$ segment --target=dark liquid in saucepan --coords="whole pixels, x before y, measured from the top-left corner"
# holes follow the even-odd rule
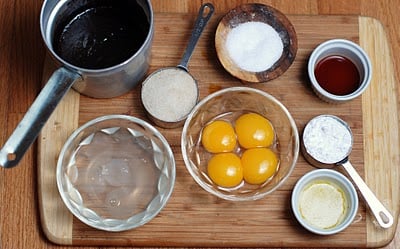
[[[53,48],[56,53],[66,61],[75,66],[88,69],[100,69],[113,66],[123,62],[135,54],[144,42],[149,31],[150,25],[144,11],[139,5],[129,6],[119,4],[109,3],[108,5],[96,6],[85,9],[66,20],[64,25],[60,25],[56,27],[53,39]]]

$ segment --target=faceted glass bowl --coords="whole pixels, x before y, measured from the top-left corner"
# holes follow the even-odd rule
[[[292,117],[284,105],[272,96],[260,90],[247,87],[231,87],[216,92],[206,97],[198,103],[186,120],[183,130],[181,140],[181,146],[183,158],[187,169],[195,181],[204,189],[208,192],[220,198],[232,201],[239,201],[256,200],[264,197],[279,188],[291,174],[296,164],[299,152],[299,139],[297,127]],[[211,154],[205,150],[201,144],[201,135],[203,127],[212,120],[221,118],[233,123],[238,116],[247,112],[252,112],[260,114],[270,120],[274,127],[277,138],[277,144],[276,148],[280,161],[278,170],[272,179],[261,185],[254,185],[248,184],[243,181],[238,187],[232,188],[223,188],[218,186],[212,182],[207,173],[207,164]]]
[[[152,126],[144,121],[134,117],[122,115],[110,115],[97,118],[88,122],[76,130],[68,139],[62,149],[57,164],[57,185],[62,199],[70,212],[85,224],[98,229],[108,231],[122,231],[138,227],[148,222],[158,214],[167,202],[173,190],[176,175],[175,162],[171,148],[165,138]]]

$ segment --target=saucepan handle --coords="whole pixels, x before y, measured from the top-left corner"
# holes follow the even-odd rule
[[[54,72],[29,109],[0,151],[0,164],[2,167],[9,168],[17,165],[27,150],[36,138],[44,125],[62,98],[68,91],[76,80],[81,77],[79,74],[61,67]]]

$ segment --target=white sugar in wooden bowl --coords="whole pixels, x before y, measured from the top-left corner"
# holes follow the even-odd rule
[[[263,22],[257,22],[248,22],[240,24],[229,32],[227,36],[225,45],[229,56],[238,67],[250,72],[260,72],[270,69],[279,59],[283,52],[283,43],[277,31],[271,26]]]
[[[269,6],[255,3],[253,4],[243,4],[229,11],[220,21],[217,28],[215,38],[215,44],[218,57],[223,67],[232,75],[246,82],[252,82],[256,83],[269,81],[278,77],[286,71],[294,61],[297,51],[297,37],[293,26],[285,15],[279,11]]]

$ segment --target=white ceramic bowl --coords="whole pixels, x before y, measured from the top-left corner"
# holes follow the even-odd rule
[[[351,41],[343,39],[334,39],[323,42],[315,48],[310,57],[308,63],[308,74],[312,88],[317,96],[328,103],[342,103],[353,99],[361,95],[366,90],[370,83],[372,75],[372,68],[370,60],[365,51],[357,44]],[[357,67],[360,77],[360,86],[354,91],[345,95],[338,95],[330,93],[320,86],[315,75],[315,68],[319,61],[331,55],[340,55],[350,60]]]
[[[341,232],[349,226],[353,222],[358,210],[358,198],[356,190],[350,181],[342,174],[336,171],[329,169],[319,169],[309,172],[299,179],[294,188],[292,193],[291,204],[294,215],[300,224],[309,231],[321,235],[329,235]],[[329,192],[333,189],[334,193],[327,198],[328,195],[319,196],[318,194],[310,195],[311,192],[310,188],[318,184],[323,184],[324,186],[328,186]],[[337,209],[325,206],[326,205],[333,200],[330,199],[334,194],[342,197],[343,211],[341,215],[337,216]],[[309,210],[303,210],[301,209],[308,206]],[[311,214],[308,214],[310,210],[315,211]],[[329,224],[329,227],[324,227],[324,224]],[[313,199],[309,199],[311,195]],[[334,221],[336,223],[332,225]]]
[[[84,223],[98,229],[108,231],[121,231],[135,228],[145,224],[157,215],[166,204],[173,190],[176,175],[175,162],[172,151],[165,138],[155,128],[144,121],[134,117],[122,115],[110,115],[97,118],[88,122],[76,130],[68,139],[62,149],[58,160],[56,176],[58,188],[63,201],[72,214]]]

